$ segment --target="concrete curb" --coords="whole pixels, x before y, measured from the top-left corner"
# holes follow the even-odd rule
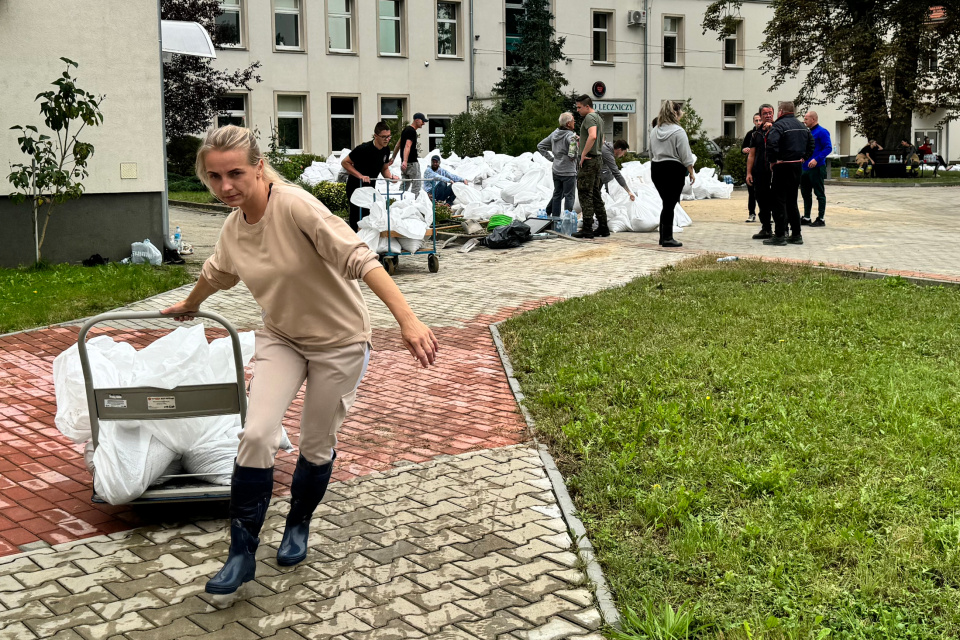
[[[523,402],[524,398],[519,383],[513,374],[512,364],[505,350],[498,328],[502,321],[489,326],[497,351],[503,365],[511,389],[520,408],[549,478],[560,509],[576,544],[578,554],[585,564],[588,578],[593,582],[599,608],[606,624],[617,629],[621,629],[621,620],[608,585],[582,521],[576,515],[576,508],[569,494],[562,476],[546,446],[539,443],[535,435],[535,422]]]
[[[827,179],[824,184],[837,187],[844,187],[848,186],[858,188],[864,187],[887,188],[941,188],[960,187],[960,183],[943,184],[929,183],[875,183],[868,181],[871,179],[864,179],[860,182],[841,182],[835,179]]]
[[[169,205],[184,208],[200,209],[206,211],[224,213],[230,213],[233,209],[225,205],[198,203],[189,201],[169,200]]]

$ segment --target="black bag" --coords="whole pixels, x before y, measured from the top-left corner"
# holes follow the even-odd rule
[[[531,228],[523,222],[515,220],[508,225],[497,227],[486,237],[480,240],[480,244],[488,248],[495,249],[513,248],[518,247],[522,243],[532,240]]]

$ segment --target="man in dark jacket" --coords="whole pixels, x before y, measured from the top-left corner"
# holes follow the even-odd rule
[[[773,237],[772,224],[773,195],[771,189],[770,165],[766,160],[766,137],[772,127],[774,119],[774,107],[768,104],[764,104],[759,107],[760,124],[752,134],[747,162],[747,184],[753,187],[762,229],[751,237],[756,240],[765,240]]]
[[[749,155],[752,145],[754,134],[760,129],[761,121],[761,115],[758,113],[753,116],[753,123],[754,127],[745,136],[742,147],[742,152],[745,156]],[[747,223],[752,223],[756,222],[756,201],[754,185],[747,183],[748,193],[748,216]]]
[[[802,171],[802,164],[805,158],[811,158],[814,150],[814,140],[806,126],[795,115],[795,108],[793,102],[781,102],[777,119],[768,133],[766,143],[766,160],[771,166],[774,203],[773,211],[775,224],[775,236],[763,241],[765,245],[782,246],[788,244],[803,244],[800,228],[800,213],[797,200]],[[792,234],[787,238],[787,225],[792,229]]]

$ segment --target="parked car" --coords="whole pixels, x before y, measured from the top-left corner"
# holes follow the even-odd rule
[[[722,175],[723,171],[724,158],[724,154],[721,148],[717,143],[710,139],[703,139],[702,141],[708,150],[711,159],[715,165],[717,170],[717,176]]]

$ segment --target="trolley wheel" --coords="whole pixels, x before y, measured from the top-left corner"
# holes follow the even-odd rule
[[[429,272],[433,273],[437,273],[439,270],[439,257],[435,254],[428,254],[428,266]]]
[[[394,256],[383,256],[383,265],[389,275],[391,276],[395,275],[397,269],[398,263],[398,258]]]

